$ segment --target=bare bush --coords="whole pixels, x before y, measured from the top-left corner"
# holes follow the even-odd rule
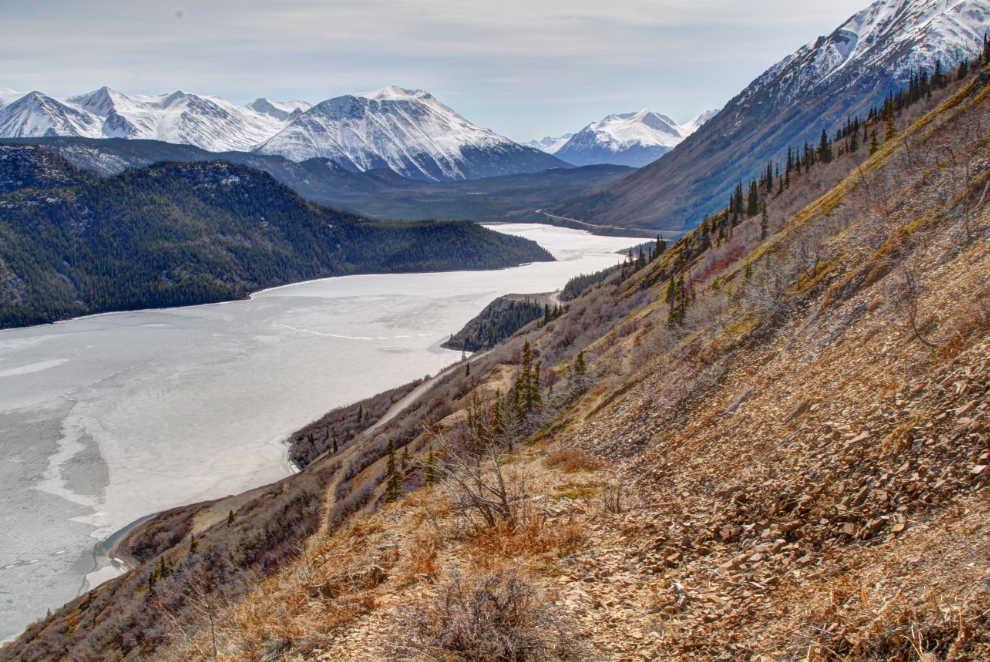
[[[557,467],[567,473],[572,473],[580,471],[594,471],[600,467],[600,462],[593,456],[580,449],[570,448],[562,448],[552,452],[543,460],[547,467]]]
[[[484,662],[520,662],[574,659],[577,652],[568,616],[516,570],[501,570],[469,580],[457,573],[432,596],[400,613],[399,620],[401,632],[392,643],[390,653],[393,660],[452,662],[456,660]]]

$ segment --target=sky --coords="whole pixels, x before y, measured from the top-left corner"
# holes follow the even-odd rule
[[[241,104],[262,96],[275,100],[301,99],[314,103],[337,96],[374,90],[389,85],[425,90],[474,123],[518,141],[573,132],[612,113],[634,112],[646,106],[682,123],[708,109],[721,107],[768,67],[820,35],[828,34],[869,2],[862,0],[382,0],[0,0],[0,89],[37,90],[56,97],[85,93],[106,85],[126,94],[160,94],[177,90],[216,95]]]

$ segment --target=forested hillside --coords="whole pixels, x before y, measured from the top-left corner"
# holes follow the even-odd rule
[[[49,189],[23,188],[0,197],[0,326],[7,327],[48,322],[96,312],[205,303],[240,298],[258,289],[310,279],[351,274],[498,268],[554,258],[534,242],[493,232],[467,221],[433,221],[406,223],[375,221],[307,202],[264,172],[223,162],[187,164],[162,163],[100,181],[33,147],[32,151],[37,171],[66,173],[68,188]],[[52,175],[24,175],[21,166],[15,177],[27,185],[50,180]],[[0,179],[13,180],[15,174],[5,174]]]

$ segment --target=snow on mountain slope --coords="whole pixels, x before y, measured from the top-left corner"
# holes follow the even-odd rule
[[[553,213],[597,224],[667,230],[696,228],[704,216],[718,210],[739,181],[751,180],[771,160],[781,162],[788,150],[807,142],[817,142],[823,130],[832,134],[851,117],[864,116],[890,93],[905,90],[912,75],[924,70],[931,76],[938,61],[951,81],[962,59],[972,60],[982,54],[984,36],[990,28],[990,0],[878,0],[848,19],[829,35],[818,37],[768,69],[672,153],[633,174],[554,209]]]
[[[990,3],[986,0],[879,0],[852,17],[827,37],[820,37],[772,67],[749,86],[737,99],[741,105],[764,92],[770,92],[776,107],[788,107],[845,79],[857,82],[880,75],[891,89],[905,87],[912,73],[924,70],[933,73],[937,61],[941,62],[944,72],[956,66],[961,60],[975,57],[982,51],[983,37],[990,29]]]
[[[8,89],[0,90],[0,108],[4,107],[10,103],[26,95],[26,93]]]
[[[670,118],[646,109],[635,113],[611,115],[601,121],[590,124],[572,137],[554,155],[578,166],[605,163],[638,167],[648,164],[671,150],[718,112],[717,110],[708,111],[684,125],[678,125]]]
[[[10,101],[14,93],[0,92],[0,101],[8,101],[0,107],[0,137],[77,136],[95,138],[151,139],[180,144],[188,144],[212,151],[247,151],[274,135],[285,126],[293,111],[310,107],[304,102],[279,103],[261,99],[248,106],[237,106],[218,97],[197,95],[180,91],[166,95],[125,95],[104,86],[97,91],[64,99],[57,99],[35,92]]]
[[[540,150],[549,154],[555,154],[575,134],[567,133],[557,138],[548,136],[538,141],[533,140],[523,143],[527,146]]]
[[[246,106],[256,111],[276,118],[282,121],[286,121],[297,116],[297,110],[299,114],[311,108],[312,104],[302,101],[295,100],[286,102],[277,102],[264,98],[259,98]]]
[[[452,180],[521,172],[531,172],[564,165],[550,156],[517,144],[488,130],[474,125],[421,89],[413,91],[391,86],[370,93],[337,97],[318,104],[298,116],[277,134],[258,147],[257,153],[283,156],[297,162],[316,157],[330,158],[356,171],[387,167],[409,178],[431,180]]]
[[[102,122],[91,113],[76,108],[39,92],[35,91],[5,105],[0,111],[0,137],[78,136],[89,137],[101,137]]]
[[[302,101],[277,102],[262,98],[240,107],[221,98],[178,91],[167,95],[124,95],[105,86],[94,92],[58,100],[36,91],[26,95],[7,90],[0,91],[0,137],[71,137],[144,139],[191,145],[213,152],[234,151],[279,155],[299,162],[314,157],[329,157],[354,172],[388,167],[410,178],[430,180],[453,180],[542,171],[567,164],[534,148],[521,146],[486,129],[475,126],[425,92],[389,87],[371,93],[338,97],[314,106]]]
[[[716,116],[720,111],[720,109],[713,109],[704,112],[698,116],[681,126],[681,128],[687,135],[691,135]]]

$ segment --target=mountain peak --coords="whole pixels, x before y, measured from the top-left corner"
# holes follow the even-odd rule
[[[428,93],[420,89],[414,90],[410,90],[398,87],[399,86],[387,86],[371,92],[356,94],[354,96],[376,101],[388,101],[415,100],[424,99],[430,97]]]
[[[555,154],[560,158],[576,165],[588,165],[604,163],[637,167],[643,166],[656,160],[672,149],[701,126],[696,119],[685,125],[678,125],[670,118],[646,107],[637,112],[609,115],[600,121],[591,123],[556,149]],[[544,145],[554,145],[546,139],[535,146],[540,149],[546,149]]]

